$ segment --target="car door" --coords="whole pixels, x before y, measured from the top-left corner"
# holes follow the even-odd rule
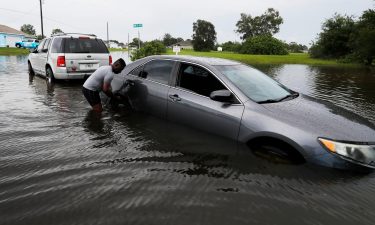
[[[30,61],[33,68],[35,72],[41,74],[41,54],[43,46],[46,40],[42,40],[41,44],[38,47],[36,52],[30,54]]]
[[[135,110],[145,112],[161,118],[166,118],[167,108],[167,101],[168,91],[170,87],[169,84],[171,81],[171,75],[176,63],[175,61],[169,60],[162,60],[156,59],[148,62],[138,67],[131,71],[127,78],[127,82],[132,83],[127,94],[129,99],[130,103]]]
[[[38,51],[38,54],[39,66],[41,74],[45,75],[45,68],[47,61],[48,54],[48,50],[50,45],[51,39],[49,38],[47,39],[46,39],[44,44],[41,50],[41,52]]]
[[[222,136],[235,140],[237,140],[241,120],[244,109],[244,106],[232,92],[233,98],[233,103],[226,103],[212,100],[209,96],[212,91],[228,89],[216,76],[207,69],[199,65],[187,63],[180,63],[175,86],[170,88],[168,94],[168,103],[167,118],[171,121],[180,123]]]

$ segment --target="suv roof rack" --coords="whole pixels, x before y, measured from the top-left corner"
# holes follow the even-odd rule
[[[88,36],[97,37],[95,34],[91,34],[77,33],[66,33],[62,32],[60,33],[52,34],[51,37],[57,36],[72,35],[72,34],[79,35],[84,35]]]

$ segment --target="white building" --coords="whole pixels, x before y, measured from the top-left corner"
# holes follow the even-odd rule
[[[24,38],[30,36],[26,34],[13,28],[3,25],[0,24],[0,47],[15,47],[15,43],[23,40]]]

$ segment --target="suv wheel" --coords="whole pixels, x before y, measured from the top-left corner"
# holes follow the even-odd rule
[[[34,76],[35,74],[35,73],[32,67],[30,62],[28,62],[28,72],[30,76]]]
[[[46,70],[46,79],[47,85],[50,85],[54,83],[55,81],[55,80],[52,69],[49,67],[47,67]]]
[[[16,44],[16,47],[19,48],[22,46],[20,44]]]

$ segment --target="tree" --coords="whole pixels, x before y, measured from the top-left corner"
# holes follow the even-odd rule
[[[288,48],[289,52],[296,53],[302,53],[304,51],[308,50],[308,47],[305,45],[299,44],[295,42],[292,42],[288,44]]]
[[[176,38],[175,38],[171,35],[168,33],[167,32],[164,36],[162,41],[165,46],[171,46],[179,42],[184,41],[184,39],[180,37]]]
[[[220,45],[223,49],[223,51],[235,52],[239,52],[241,48],[241,43],[229,41],[224,43],[223,43]]]
[[[163,40],[162,40],[164,45],[166,46],[170,46],[176,43],[176,39],[172,37],[173,36],[168,33],[166,33],[163,38]]]
[[[216,33],[215,28],[213,24],[207,21],[203,20],[196,20],[198,21],[193,23],[193,37],[192,35],[193,41],[193,46],[194,50],[199,51],[208,51],[213,50],[215,45],[216,39]]]
[[[328,19],[324,22],[322,27],[322,31],[319,35],[318,40],[314,43],[310,49],[310,53],[312,57],[323,58],[341,58],[347,55],[352,53],[352,49],[350,43],[351,37],[355,29],[355,23],[352,16],[343,16],[339,14],[335,14],[333,18]]]
[[[287,44],[286,44],[279,40],[269,35],[258,35],[251,38],[248,38],[243,44],[241,48],[240,53],[245,54],[249,54],[268,55],[287,55],[288,53],[287,48]]]
[[[51,34],[53,35],[58,33],[62,33],[64,32],[60,29],[58,28],[54,28],[56,29],[53,29]]]
[[[34,25],[28,24],[23,24],[20,29],[21,31],[27,34],[32,35],[36,35],[36,32],[33,26]]]
[[[253,17],[249,14],[241,13],[241,18],[236,24],[237,28],[236,32],[242,35],[240,39],[245,40],[248,38],[260,35],[272,35],[279,32],[279,26],[284,22],[278,11],[272,8],[268,8],[261,16],[257,16]]]
[[[360,60],[365,62],[365,64],[371,65],[375,56],[375,10],[369,9],[363,13],[358,22],[354,33],[352,36],[352,45],[355,56]]]
[[[45,36],[43,36],[40,34],[41,35],[37,35],[36,39],[39,40],[41,40],[47,37]]]
[[[138,49],[132,52],[132,56],[131,57],[132,61],[145,57],[152,55],[159,55],[166,52],[166,48],[162,42],[158,40],[154,40],[154,41],[144,43],[143,47],[140,47],[142,48],[138,50]]]
[[[138,38],[133,38],[132,42],[129,43],[129,45],[138,47]],[[140,45],[142,46],[144,44],[142,40],[140,40]]]

